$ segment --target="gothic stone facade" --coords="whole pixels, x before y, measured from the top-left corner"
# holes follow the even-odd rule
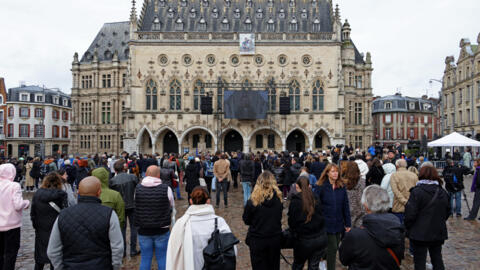
[[[447,56],[445,62],[446,66],[444,71],[442,92],[443,114],[443,120],[444,128],[447,133],[455,131],[463,134],[470,135],[476,139],[480,139],[480,50],[478,44],[480,44],[480,33],[477,39],[477,45],[471,43],[469,39],[463,38],[460,42],[460,51],[458,60],[455,64],[455,56]]]
[[[72,134],[74,152],[82,154],[104,152],[136,151],[141,153],[186,152],[225,150],[257,151],[266,149],[285,150],[321,150],[330,145],[351,143],[362,149],[372,143],[373,130],[370,110],[372,99],[371,76],[373,70],[370,54],[365,57],[359,53],[350,37],[351,30],[348,22],[342,24],[338,7],[334,11],[330,0],[292,1],[219,1],[145,0],[139,19],[133,6],[129,22],[105,24],[82,59],[75,55],[72,69],[73,77],[72,99],[75,113]],[[268,90],[268,111],[266,119],[256,120],[225,119],[223,102],[224,90],[241,90]],[[240,53],[239,38],[242,33],[252,33],[255,38],[255,52],[247,55]],[[213,115],[201,115],[200,98],[207,95],[213,97]],[[290,98],[291,115],[279,115],[279,99],[282,95]]]

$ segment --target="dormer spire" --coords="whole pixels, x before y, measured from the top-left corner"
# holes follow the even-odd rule
[[[132,5],[130,17],[130,21],[132,22],[136,22],[137,20],[137,15],[136,8],[135,4],[136,6],[136,1],[134,0],[132,0]]]

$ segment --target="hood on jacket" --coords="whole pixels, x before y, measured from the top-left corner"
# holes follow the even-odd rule
[[[141,185],[147,187],[152,187],[157,186],[161,184],[162,184],[162,180],[159,178],[148,176],[146,176],[146,177],[142,179]]]
[[[364,160],[358,159],[354,161],[357,163],[357,164],[359,168],[361,176],[363,177],[361,178],[365,178],[369,170],[368,165],[363,161]]]
[[[100,180],[102,188],[108,188],[109,184],[109,173],[103,166],[92,171],[92,176],[94,176],[98,178]]]
[[[6,163],[8,164],[4,164],[0,165],[0,181],[8,181],[12,182],[14,179],[16,175],[16,169],[14,165],[10,163]]]
[[[396,167],[395,165],[391,163],[387,163],[387,164],[382,165],[384,171],[387,176],[387,174],[391,174],[395,172],[396,172]]]
[[[398,218],[392,214],[384,213],[386,214],[370,214],[366,215],[363,219],[363,227],[367,230],[369,234],[376,242],[380,246],[386,248],[392,247],[400,245],[404,239],[404,229],[403,225],[399,222]]]
[[[34,196],[40,201],[43,202],[48,203],[52,201],[61,200],[66,194],[63,190],[57,189],[49,189],[41,188],[37,190]]]

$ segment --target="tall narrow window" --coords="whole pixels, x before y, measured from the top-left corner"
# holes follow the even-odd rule
[[[176,79],[175,79],[171,81],[170,86],[170,110],[181,110],[181,86],[180,82]]]
[[[289,89],[290,105],[290,110],[293,111],[299,111],[300,109],[300,86],[297,80],[293,80],[289,85]]]
[[[194,110],[199,110],[200,108],[200,101],[202,96],[206,96],[205,95],[204,83],[200,80],[196,80],[194,84],[193,96]]]
[[[149,110],[157,110],[157,95],[158,91],[156,82],[152,81],[154,80],[149,80],[147,84],[146,93],[146,109]]]
[[[198,134],[194,134],[192,140],[193,144],[192,145],[193,148],[198,148],[198,144],[200,141],[200,135]]]
[[[205,136],[205,140],[206,148],[212,148],[212,136],[210,134],[206,134]]]
[[[275,135],[273,134],[269,134],[268,137],[268,148],[273,149],[275,148]]]
[[[111,122],[111,113],[110,102],[102,102],[102,124],[110,124]]]
[[[362,103],[355,103],[355,125],[362,125]]]
[[[267,89],[266,89],[268,93],[268,110],[274,112],[272,111],[276,111],[277,98],[276,97],[276,86],[273,78],[271,78],[267,83]]]
[[[263,148],[263,136],[259,134],[260,135],[256,135],[256,148],[259,149]]]
[[[314,83],[312,93],[313,98],[313,102],[312,107],[313,111],[323,111],[324,109],[324,91],[322,87],[321,82],[318,80]]]
[[[228,90],[228,85],[226,81],[220,78],[219,77],[217,88],[217,109],[218,111],[222,111],[223,109],[223,99],[224,91]]]

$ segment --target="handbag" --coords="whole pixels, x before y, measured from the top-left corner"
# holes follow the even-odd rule
[[[204,263],[203,270],[236,270],[236,259],[235,250],[234,246],[240,242],[232,233],[220,233],[218,226],[218,218],[215,218],[215,228],[212,234],[210,239],[208,241],[208,245],[203,249],[203,253]]]
[[[206,182],[204,178],[199,178],[199,180],[200,186],[205,187],[207,186]]]

